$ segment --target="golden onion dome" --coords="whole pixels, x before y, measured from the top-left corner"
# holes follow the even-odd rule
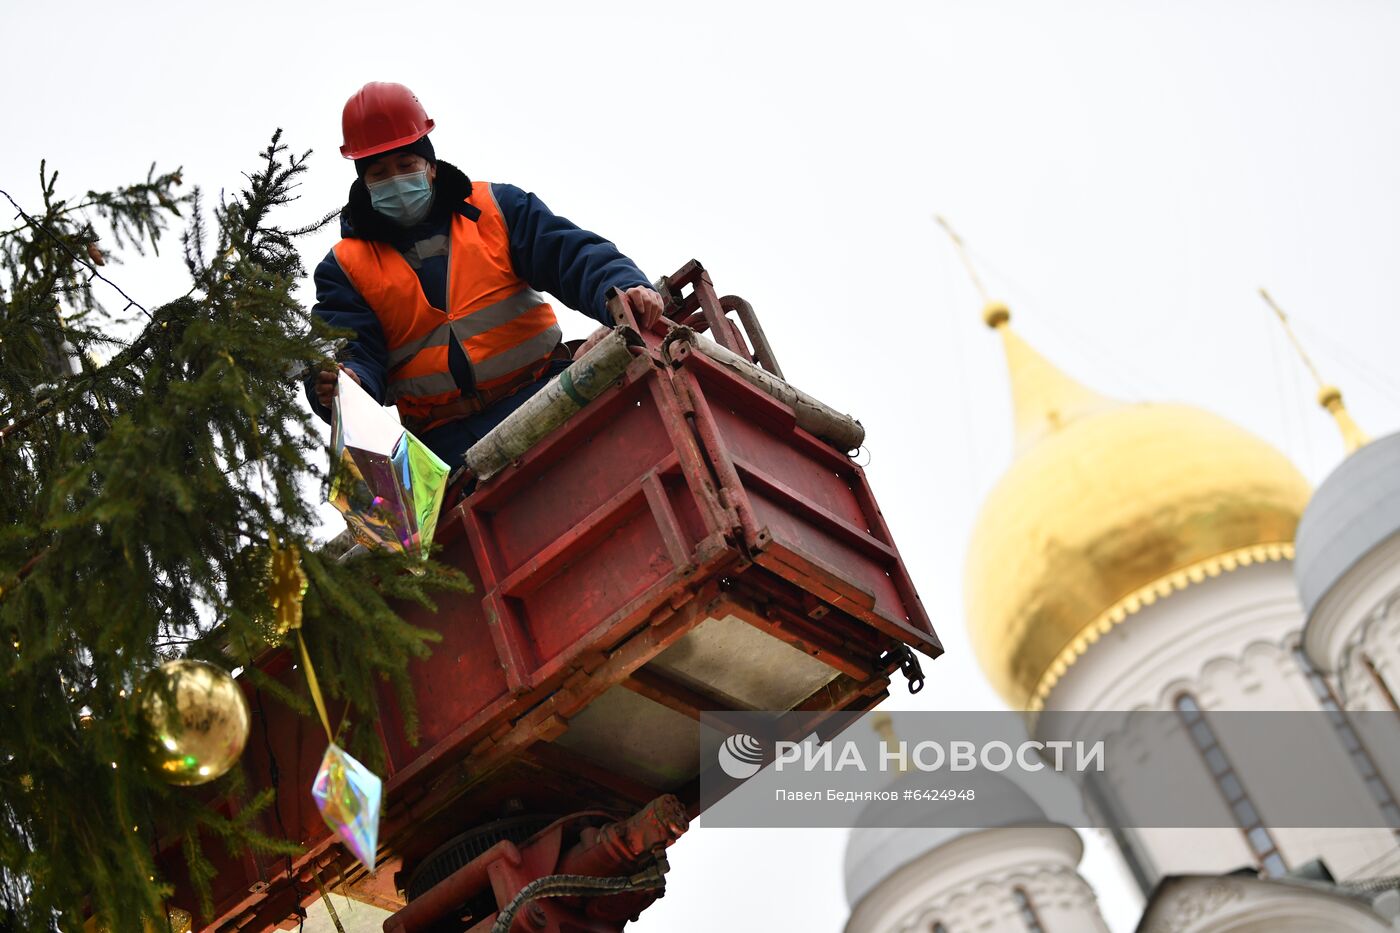
[[[1178,404],[1126,403],[1107,398],[1072,380],[1033,350],[1010,329],[1007,308],[994,303],[983,316],[1002,336],[1012,383],[1017,436],[1015,461],[985,501],[970,544],[965,581],[968,622],[975,651],[990,681],[1013,707],[1038,712],[1054,684],[1096,639],[1141,608],[1192,584],[1254,562],[1291,558],[1295,528],[1311,493],[1307,481],[1281,452],[1241,428],[1209,412]]]

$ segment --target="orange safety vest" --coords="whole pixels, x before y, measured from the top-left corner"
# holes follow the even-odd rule
[[[454,212],[450,228],[446,311],[436,309],[428,303],[416,274],[400,252],[388,244],[355,238],[342,238],[333,250],[341,269],[377,316],[388,346],[387,400],[392,400],[405,420],[425,418],[434,407],[458,400],[462,395],[449,369],[448,343],[457,340],[471,362],[478,392],[502,387],[529,374],[543,375],[551,353],[563,337],[551,306],[516,274],[511,263],[508,231],[488,182],[474,181],[467,202],[481,211],[476,222]],[[449,419],[440,419],[427,425],[427,430]]]

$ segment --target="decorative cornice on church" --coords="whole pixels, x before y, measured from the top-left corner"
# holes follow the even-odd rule
[[[1245,895],[1241,883],[1230,878],[1214,878],[1195,889],[1183,885],[1171,888],[1163,908],[1164,915],[1141,933],[1187,933],[1231,903],[1241,901]]]
[[[1378,674],[1385,676],[1385,687],[1392,697],[1400,696],[1400,665],[1390,655],[1396,652],[1394,646],[1400,645],[1400,583],[1394,590],[1368,613],[1347,638],[1342,647],[1339,675],[1337,679],[1343,705],[1349,710],[1362,709],[1391,709],[1389,701],[1383,701],[1375,707],[1363,706],[1353,702],[1359,683],[1364,694],[1379,693],[1379,687],[1373,683],[1373,676],[1364,665],[1368,658]],[[1388,625],[1392,631],[1383,631]]]
[[[1385,604],[1400,591],[1400,575],[1396,569],[1400,564],[1400,534],[1395,534],[1375,546],[1349,567],[1316,603],[1307,617],[1303,637],[1304,647],[1314,664],[1329,674],[1335,675],[1340,671],[1344,653],[1358,636],[1358,630],[1368,623],[1377,607]]]
[[[1051,691],[1073,664],[1101,637],[1128,618],[1163,598],[1201,582],[1252,564],[1273,562],[1293,559],[1294,551],[1292,542],[1254,545],[1204,560],[1159,579],[1122,598],[1098,617],[1077,637],[1063,648],[1041,677],[1027,706],[1032,728],[1035,717],[1042,710]]]

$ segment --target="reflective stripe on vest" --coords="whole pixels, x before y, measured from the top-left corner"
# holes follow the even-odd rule
[[[486,359],[472,367],[479,385],[488,389],[490,383],[513,375],[531,364],[547,358],[560,339],[559,329],[555,327],[542,332],[520,344]],[[457,392],[456,380],[448,371],[413,377],[391,377],[387,389],[391,401],[398,402],[401,398],[436,395],[445,392]],[[432,336],[442,341],[435,346],[445,346],[457,330],[466,330],[457,326],[463,322],[450,322],[434,332]],[[457,338],[464,343],[468,339],[460,333],[456,333]]]
[[[534,290],[527,287],[503,300],[476,311],[464,320],[455,322],[445,320],[439,326],[419,340],[411,342],[390,351],[388,365],[391,370],[406,362],[421,350],[431,347],[447,345],[455,329],[458,339],[464,341],[510,321],[534,307],[545,303],[544,297]]]
[[[356,239],[342,239],[333,250],[338,262],[354,287],[376,313],[388,347],[389,376],[386,391],[405,417],[422,417],[433,407],[461,397],[449,367],[448,345],[455,340],[469,358],[478,390],[504,385],[536,367],[542,373],[552,350],[563,337],[549,303],[515,274],[511,263],[508,232],[487,182],[474,182],[468,202],[482,211],[476,222],[454,213],[448,248],[447,311],[435,309],[428,303],[415,272],[401,253],[388,244]]]

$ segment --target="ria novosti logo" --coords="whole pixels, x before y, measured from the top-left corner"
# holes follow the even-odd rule
[[[884,742],[872,764],[855,741],[822,743],[815,732],[803,741],[776,741],[773,762],[776,772],[837,773],[849,770],[861,772],[890,770],[930,772],[1005,771],[1015,768],[1031,773],[1049,767],[1058,772],[1105,771],[1105,741],[1026,741],[1015,745],[998,739],[980,743],[968,740],[922,741],[911,745],[901,740],[892,747]],[[722,772],[736,780],[747,780],[764,768],[764,743],[747,733],[734,733],[724,740],[717,753]]]
[[[726,739],[719,748],[718,757],[720,766],[726,775],[737,780],[745,780],[755,775],[763,766],[763,746],[758,740],[748,734],[737,733]]]

